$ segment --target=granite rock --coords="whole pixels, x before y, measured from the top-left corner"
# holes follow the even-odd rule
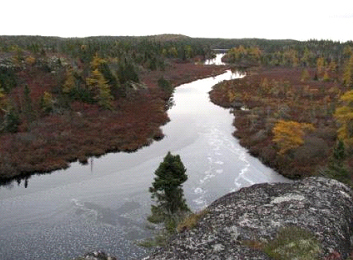
[[[206,209],[207,213],[200,220],[196,227],[178,234],[171,238],[167,247],[157,249],[144,259],[152,260],[157,259],[242,259],[271,259],[263,250],[250,246],[244,241],[250,241],[263,244],[273,241],[281,228],[293,226],[306,230],[315,236],[321,247],[319,259],[346,259],[351,251],[351,240],[353,233],[353,191],[345,185],[335,180],[318,177],[313,177],[289,183],[271,183],[257,184],[226,195],[215,201]]]

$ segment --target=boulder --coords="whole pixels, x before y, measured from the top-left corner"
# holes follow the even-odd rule
[[[228,194],[217,200],[205,209],[206,213],[201,218],[196,226],[191,229],[187,229],[173,237],[165,248],[158,248],[145,260],[160,259],[270,259],[276,255],[277,259],[347,259],[351,250],[351,242],[353,218],[353,191],[345,185],[335,180],[318,177],[313,177],[289,183],[271,183],[257,184],[250,187],[243,188],[236,192]],[[298,248],[303,251],[304,256],[297,252]]]

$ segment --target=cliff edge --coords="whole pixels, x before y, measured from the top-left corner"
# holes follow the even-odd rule
[[[166,248],[158,248],[146,259],[150,260],[159,259],[285,259],[346,259],[352,250],[351,239],[353,232],[353,191],[345,185],[335,180],[318,177],[315,177],[289,183],[261,184],[254,185],[226,195],[208,206],[195,228],[187,229],[173,237]]]

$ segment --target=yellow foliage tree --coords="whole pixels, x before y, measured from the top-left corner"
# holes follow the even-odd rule
[[[1,83],[0,86],[0,98],[4,97],[5,95],[3,88],[1,87]]]
[[[337,108],[334,115],[337,121],[340,125],[340,126],[338,130],[338,138],[346,143],[346,145],[353,146],[353,90],[350,90],[343,94],[339,99],[343,102],[343,106]]]
[[[6,102],[5,98],[6,96],[4,91],[0,83],[0,115],[3,110],[4,112],[4,110],[6,106]]]
[[[331,61],[329,64],[328,69],[333,72],[336,72],[337,68],[337,63],[335,61]]]
[[[326,82],[330,81],[330,77],[327,71],[325,71],[323,78],[324,81]]]
[[[64,93],[70,93],[71,91],[75,86],[75,78],[73,74],[73,70],[74,69],[70,68],[66,71],[66,79],[63,86],[63,89],[62,89]]]
[[[323,73],[325,64],[325,61],[323,57],[321,57],[317,59],[317,71],[319,75]]]
[[[344,85],[348,86],[352,86],[353,84],[353,54],[351,54],[350,58],[349,58],[344,67],[343,77],[343,81]]]
[[[28,56],[25,60],[27,64],[32,65],[36,62],[36,59],[32,56]]]
[[[41,102],[40,104],[43,111],[43,112],[48,113],[52,112],[54,107],[54,100],[52,94],[46,91],[43,94],[42,98],[41,96]]]
[[[279,120],[275,125],[272,131],[274,135],[273,141],[276,143],[279,148],[279,154],[284,155],[288,150],[294,149],[304,144],[303,138],[306,132],[312,131],[316,128],[311,124],[305,123],[301,123],[294,121],[289,121]]]
[[[97,69],[96,69],[91,72],[91,76],[87,78],[86,79],[86,83],[89,89],[95,93],[95,97],[94,97],[98,102],[99,105],[107,109],[112,109],[112,103],[113,97],[111,94],[110,86],[107,83],[102,73]]]
[[[269,93],[271,89],[271,85],[267,78],[263,78],[261,81],[260,85],[260,89],[262,93],[267,94]]]
[[[96,54],[93,59],[91,63],[90,64],[93,69],[95,69],[99,68],[99,67],[101,64],[107,62],[104,59],[99,57],[98,54]]]
[[[302,82],[306,81],[310,79],[310,75],[307,69],[304,69],[301,74],[301,80]]]
[[[88,89],[94,93],[94,98],[98,103],[101,106],[106,109],[111,109],[113,108],[112,103],[113,97],[111,94],[111,89],[103,75],[99,70],[100,65],[106,62],[105,60],[101,58],[96,54],[93,59],[91,63],[91,67],[92,69],[90,77],[86,77],[86,83],[88,87]]]

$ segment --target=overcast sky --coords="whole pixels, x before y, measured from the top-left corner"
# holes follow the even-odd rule
[[[102,0],[96,1],[84,0],[65,0],[55,1],[33,0],[5,0],[1,3],[0,26],[0,35],[34,35],[72,37],[81,37],[103,35],[123,36],[128,35],[150,35],[166,33],[183,34],[192,37],[227,38],[253,38],[306,40],[311,39],[330,39],[340,41],[353,40],[353,0],[337,0],[333,1],[303,0],[288,1],[280,0],[234,0],[230,1],[222,0],[215,1],[183,0],[172,1],[164,0],[128,0],[120,1]]]

